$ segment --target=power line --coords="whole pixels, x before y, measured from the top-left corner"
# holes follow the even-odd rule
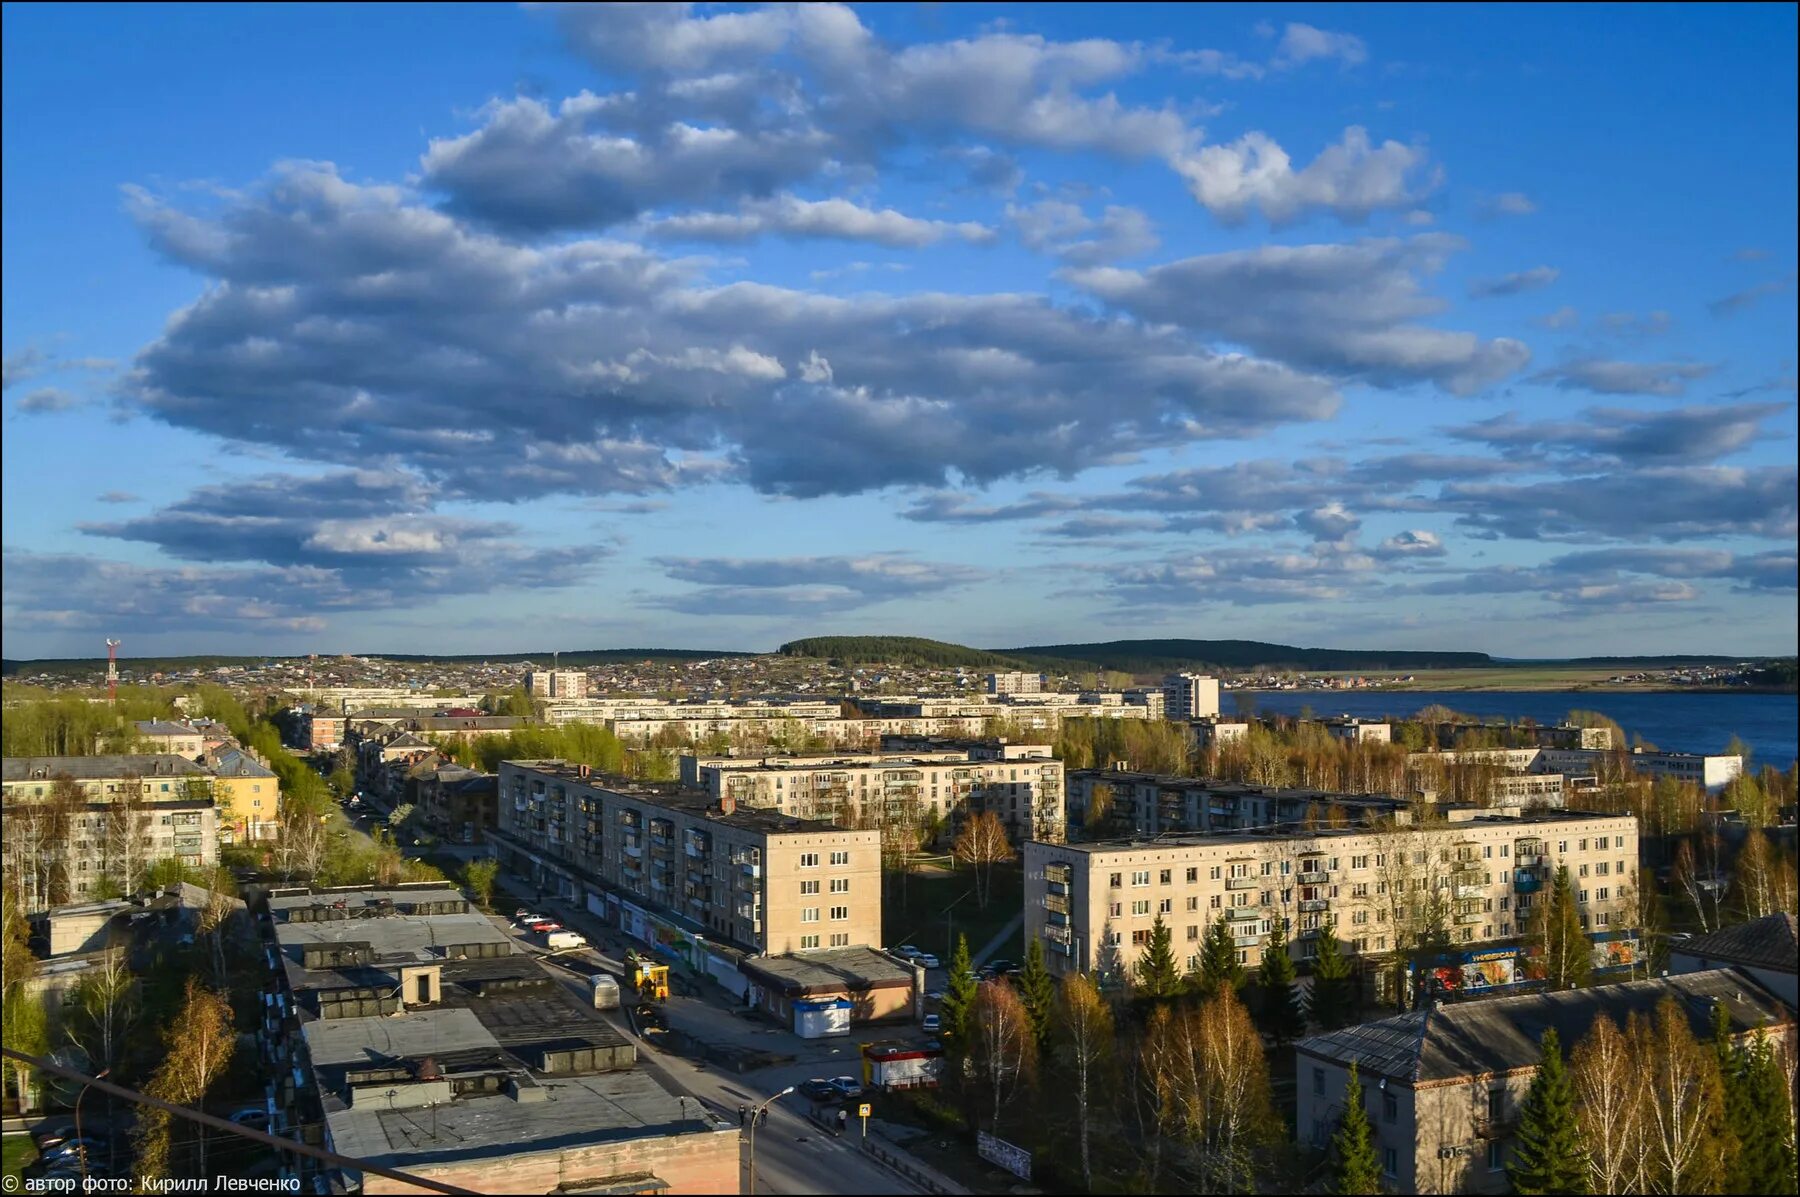
[[[246,1138],[280,1150],[310,1157],[335,1166],[373,1174],[431,1191],[460,1197],[472,1191],[368,1161],[342,1155],[320,1147],[273,1135],[90,1076],[47,1059],[0,1047],[0,1056],[31,1065],[42,1071],[139,1105],[154,1107],[194,1122]]]

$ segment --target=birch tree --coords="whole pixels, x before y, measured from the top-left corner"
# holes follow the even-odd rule
[[[1576,1117],[1581,1141],[1585,1146],[1590,1191],[1596,1194],[1634,1193],[1641,1160],[1647,1094],[1641,1062],[1633,1057],[1630,1041],[1611,1018],[1602,1014],[1571,1054],[1570,1074],[1576,1097]]]
[[[1037,1045],[1029,1018],[1013,986],[999,979],[980,985],[971,1017],[970,1057],[975,1073],[991,1100],[991,1129],[999,1130],[1002,1112],[1036,1079]]]
[[[982,811],[965,820],[952,849],[955,859],[970,866],[975,873],[977,904],[985,910],[992,896],[992,872],[994,865],[1015,859],[1015,853],[1008,840],[1004,827],[993,811]]]
[[[1077,973],[1066,979],[1057,1000],[1055,1023],[1057,1034],[1054,1056],[1068,1082],[1075,1102],[1076,1128],[1084,1187],[1091,1191],[1093,1186],[1090,1140],[1092,1106],[1105,1103],[1108,1087],[1105,1083],[1113,1051],[1114,1023],[1110,1010],[1087,975]]]
[[[184,1106],[199,1107],[212,1083],[224,1072],[236,1044],[230,1007],[222,995],[193,978],[188,978],[182,1007],[175,1021],[165,1029],[165,1059],[147,1086],[148,1094]],[[170,1114],[152,1106],[140,1111],[138,1133],[138,1174],[142,1179],[167,1175],[170,1144]],[[198,1175],[205,1176],[206,1127],[198,1124]]]
[[[1713,1128],[1722,1117],[1722,1086],[1716,1059],[1693,1038],[1685,1012],[1673,999],[1665,998],[1649,1021],[1638,1023],[1639,1038],[1633,1043],[1633,1054],[1648,1081],[1648,1176],[1651,1192],[1670,1194],[1708,1192],[1721,1178],[1721,1162],[1714,1153]]]
[[[115,947],[106,950],[73,986],[66,1003],[65,1028],[71,1040],[104,1068],[113,1068],[119,1064],[124,1046],[137,1017],[139,1005],[137,979],[128,966],[126,950]]]
[[[102,833],[104,870],[114,879],[124,895],[138,893],[151,857],[146,838],[150,831],[153,817],[144,802],[141,779],[128,773],[122,780],[117,794],[107,806]]]
[[[1256,1153],[1268,1142],[1274,1121],[1270,1098],[1267,1065],[1260,1038],[1247,1011],[1230,987],[1222,987],[1201,1004],[1178,1015],[1171,1023],[1174,1050],[1167,1061],[1167,1081],[1184,1158],[1198,1192],[1253,1192],[1256,1175]]]

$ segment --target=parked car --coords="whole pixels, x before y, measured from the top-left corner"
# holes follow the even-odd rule
[[[924,1016],[922,1023],[922,1030],[929,1034],[938,1034],[941,1029],[941,1016],[935,1012]]]
[[[82,1155],[94,1155],[105,1151],[105,1145],[94,1139],[84,1137],[67,1139],[43,1152],[42,1156],[46,1161],[57,1162],[65,1160],[76,1163]]]
[[[940,967],[939,959],[935,955],[928,953],[921,953],[913,959],[916,964],[927,969],[935,969]]]
[[[925,995],[926,1000],[934,1002],[941,1002],[947,995],[947,991],[943,989],[934,989],[926,992]]]
[[[814,1102],[824,1102],[837,1100],[840,1094],[833,1083],[822,1078],[812,1078],[802,1084],[798,1088],[801,1094]]]
[[[828,1082],[842,1100],[851,1100],[861,1097],[863,1093],[863,1087],[854,1077],[846,1075],[833,1078]]]
[[[1000,975],[1012,971],[1016,971],[1017,966],[1008,959],[991,959],[985,967],[991,975]]]
[[[913,960],[925,953],[915,945],[906,944],[894,949],[893,954],[907,960]]]
[[[73,1122],[67,1121],[42,1123],[30,1132],[30,1136],[40,1152],[72,1137],[77,1133]]]
[[[261,1130],[266,1130],[270,1121],[270,1114],[265,1106],[247,1106],[228,1115],[229,1120],[237,1124]]]
[[[521,911],[515,915],[515,924],[521,927],[528,927],[533,924],[548,921],[545,916],[527,911]]]

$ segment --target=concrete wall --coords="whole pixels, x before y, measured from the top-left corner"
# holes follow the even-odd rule
[[[637,1139],[624,1142],[437,1164],[399,1163],[402,1170],[478,1193],[509,1194],[553,1193],[562,1185],[574,1187],[607,1179],[648,1173],[667,1183],[669,1194],[717,1194],[741,1192],[742,1183],[739,1145],[740,1129],[734,1126],[716,1131]],[[364,1173],[364,1192],[369,1195],[426,1193],[431,1190]]]

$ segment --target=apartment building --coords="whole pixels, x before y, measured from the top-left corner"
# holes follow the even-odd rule
[[[314,711],[307,716],[304,723],[304,745],[307,751],[317,753],[334,751],[343,743],[347,720],[343,714],[330,714]]]
[[[1296,827],[1305,822],[1326,823],[1338,818],[1351,823],[1364,824],[1412,810],[1414,797],[1345,793],[1296,787],[1271,787],[1212,778],[1195,778],[1134,771],[1122,764],[1106,769],[1072,771],[1069,775],[1066,807],[1071,835],[1080,838],[1113,835],[1149,837],[1173,833],[1223,832],[1259,828]]]
[[[1183,724],[1188,742],[1194,751],[1204,751],[1245,739],[1249,733],[1250,725],[1248,721],[1218,717],[1214,718],[1188,721]]]
[[[1471,748],[1408,753],[1408,768],[1476,763],[1490,764],[1520,774],[1560,774],[1570,778],[1591,777],[1620,766],[1648,778],[1668,777],[1700,786],[1709,793],[1719,793],[1744,771],[1741,756],[1726,754],[1697,754],[1634,749],[1625,753],[1603,748],[1548,746],[1505,748]],[[1578,731],[1607,731],[1611,729],[1572,729]]]
[[[266,1097],[272,1131],[355,1158],[479,1193],[709,1193],[737,1191],[739,1171],[738,1125],[712,1117],[702,1103],[638,1064],[635,1046],[447,884],[429,883],[388,888],[274,889],[261,921],[270,969],[257,1043],[275,1081]],[[411,1193],[417,1188],[368,1172],[319,1177],[318,1192]],[[291,1164],[311,1181],[312,1160],[298,1157]]]
[[[416,775],[409,778],[409,800],[414,803],[434,836],[447,843],[468,845],[484,842],[486,833],[497,825],[498,775],[480,772],[455,764],[434,762],[416,769]]]
[[[647,783],[593,774],[588,767],[561,761],[505,761],[500,764],[498,827],[490,836],[504,858],[528,875],[599,914],[629,905],[675,916],[674,926],[758,953],[781,955],[802,951],[882,944],[879,831],[846,829],[832,822],[792,817],[776,809],[741,809],[729,792],[718,797],[677,783]]]
[[[1512,1159],[1521,1112],[1541,1059],[1540,1037],[1545,1030],[1555,1028],[1566,1056],[1603,1016],[1622,1027],[1632,1015],[1649,1019],[1664,998],[1672,998],[1688,1019],[1690,1031],[1703,1043],[1712,1037],[1712,1010],[1724,1007],[1734,1040],[1767,1032],[1781,1044],[1780,1054],[1791,1058],[1795,1036],[1794,1010],[1741,969],[1718,969],[1685,975],[1436,1006],[1303,1039],[1295,1045],[1296,1134],[1319,1149],[1326,1148],[1343,1114],[1351,1063],[1355,1065],[1377,1157],[1389,1192],[1425,1194],[1512,1192],[1505,1168]]]
[[[1166,696],[1161,689],[1133,688],[1123,692],[1125,705],[1146,707],[1147,717],[1151,719],[1162,719],[1166,717],[1167,703]]]
[[[183,723],[160,720],[134,721],[133,736],[148,752],[175,755],[191,760],[200,756],[205,746],[205,735],[201,729]]]
[[[223,843],[273,839],[280,823],[280,780],[271,769],[244,749],[233,747],[206,754],[201,761],[214,775],[214,794],[219,813],[219,834]]]
[[[1638,834],[1634,817],[1555,811],[1513,814],[1464,807],[1444,809],[1430,821],[1306,832],[1261,832],[1025,845],[1025,932],[1044,941],[1052,971],[1114,975],[1135,965],[1158,914],[1171,929],[1178,959],[1192,966],[1207,926],[1222,916],[1230,920],[1241,963],[1255,965],[1274,919],[1287,920],[1294,956],[1310,959],[1319,928],[1330,919],[1349,953],[1376,958],[1393,950],[1398,934],[1437,915],[1457,949],[1516,940],[1523,933],[1532,905],[1564,865],[1576,887],[1583,925],[1605,945],[1596,949],[1610,963],[1629,963],[1631,926]],[[1520,964],[1511,958],[1462,972],[1472,986],[1513,984]]]
[[[1329,735],[1336,739],[1350,743],[1359,744],[1377,743],[1384,744],[1391,742],[1391,727],[1387,722],[1367,720],[1346,716],[1339,718],[1323,720],[1322,724]]]
[[[580,700],[587,697],[588,679],[584,672],[578,670],[560,671],[531,670],[525,674],[524,683],[526,689],[533,698],[568,700]]]
[[[681,759],[682,781],[717,800],[729,796],[739,810],[764,809],[804,818],[836,818],[849,814],[856,823],[899,811],[901,804],[916,801],[918,817],[939,819],[948,838],[969,813],[995,812],[1015,839],[1061,839],[1064,826],[1064,768],[1049,746],[989,741],[930,751],[747,757],[688,755]]]
[[[1163,681],[1164,711],[1166,719],[1180,721],[1216,717],[1219,713],[1219,685],[1216,677],[1187,673],[1174,673],[1166,676]]]
[[[5,758],[0,773],[4,786],[0,801],[6,872],[18,880],[27,910],[39,910],[59,901],[78,900],[98,890],[103,879],[128,860],[134,872],[157,860],[173,858],[196,868],[218,863],[219,819],[214,794],[215,776],[195,762],[169,753],[80,757]],[[49,806],[58,782],[66,779],[78,789],[82,798],[65,812]]]
[[[1043,674],[1015,671],[990,673],[986,675],[986,693],[990,695],[1039,694],[1044,688],[1045,678]]]

